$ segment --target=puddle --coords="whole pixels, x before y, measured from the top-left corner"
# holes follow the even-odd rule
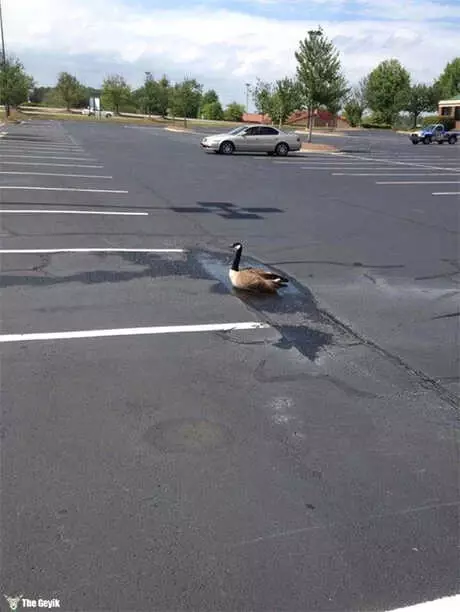
[[[176,452],[200,453],[219,449],[230,445],[233,440],[233,436],[230,430],[221,424],[202,419],[188,418],[181,418],[164,421],[148,429],[144,435],[144,440],[159,449],[165,452]]]
[[[276,347],[285,350],[289,350],[294,347],[304,356],[313,361],[315,361],[323,347],[330,345],[333,341],[333,335],[328,333],[304,326],[293,326],[285,325],[275,327],[283,337],[273,345]]]
[[[292,279],[287,287],[280,290],[279,295],[260,295],[236,290],[232,287],[228,275],[228,271],[233,254],[227,256],[200,252],[195,254],[196,259],[210,277],[214,278],[221,284],[221,290],[232,294],[245,304],[248,308],[256,312],[260,318],[267,322],[280,333],[281,337],[273,346],[285,350],[295,348],[304,356],[313,361],[317,358],[322,348],[333,343],[333,334],[329,331],[330,325],[319,311],[312,293]],[[244,256],[244,266],[249,267],[253,266],[276,272],[286,276],[284,272],[268,267],[250,257]]]

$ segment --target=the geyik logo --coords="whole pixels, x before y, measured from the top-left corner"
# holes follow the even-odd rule
[[[22,595],[13,597],[5,595],[5,597],[10,607],[10,610],[14,611],[18,609],[19,604],[21,601],[21,608],[45,608],[49,609],[56,608],[60,608],[60,600],[55,598],[50,600],[41,598],[37,599],[32,599],[26,598]]]
[[[20,602],[23,596],[23,595],[12,597],[5,595],[5,597],[10,607],[10,611],[11,609],[13,611],[18,609],[19,602]]]

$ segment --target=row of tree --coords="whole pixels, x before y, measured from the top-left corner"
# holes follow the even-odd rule
[[[38,87],[31,76],[27,75],[21,62],[16,58],[9,58],[0,72],[0,103],[18,107],[26,102],[51,107],[64,107],[68,110],[87,107],[91,97],[100,97],[103,108],[112,109],[115,114],[122,112],[138,112],[165,117],[169,115],[186,118],[202,117],[206,119],[240,121],[245,110],[243,106],[235,102],[231,103],[224,109],[215,90],[203,91],[203,86],[194,79],[187,77],[178,83],[172,83],[165,74],[159,80],[155,80],[151,73],[146,73],[144,84],[138,89],[131,88],[123,76],[118,74],[109,75],[104,80],[100,89],[90,88],[79,82],[75,76],[67,72],[59,73],[55,87]]]
[[[310,139],[312,133],[314,110],[327,109],[335,116],[341,109],[352,126],[361,124],[366,110],[372,110],[372,122],[391,126],[402,111],[409,113],[415,124],[421,113],[435,110],[439,99],[452,97],[460,93],[460,57],[453,59],[434,82],[427,84],[412,83],[409,73],[396,58],[383,61],[354,87],[349,87],[343,72],[338,50],[320,28],[308,32],[307,38],[300,42],[295,55],[297,66],[295,77],[286,77],[271,83],[258,79],[252,93],[257,111],[270,117],[281,126],[293,112],[302,109],[308,110]],[[86,107],[91,96],[101,96],[103,107],[113,110],[117,114],[130,111],[156,115],[189,118],[202,117],[206,119],[240,121],[245,109],[234,101],[224,109],[215,90],[204,91],[202,85],[188,76],[178,83],[172,83],[165,74],[157,81],[149,71],[141,88],[132,89],[122,75],[110,75],[105,78],[100,89],[86,87],[74,76],[66,72],[60,73],[55,87],[38,87],[17,58],[10,58],[0,71],[0,103],[18,106],[28,100],[32,103],[50,106],[64,106],[68,109]]]
[[[428,84],[412,83],[410,74],[397,59],[384,60],[354,87],[349,87],[343,74],[338,51],[320,29],[310,32],[295,54],[297,61],[296,79],[285,78],[272,83],[266,83],[259,79],[254,90],[254,100],[258,112],[268,115],[281,125],[295,110],[307,108],[310,122],[310,136],[313,119],[313,111],[323,108],[328,110],[335,116],[342,108],[346,118],[353,127],[361,124],[366,110],[372,111],[371,121],[376,124],[392,126],[402,111],[408,113],[412,118],[414,126],[422,113],[436,110],[440,99],[445,99],[460,94],[460,57],[453,59],[434,82]]]
[[[453,97],[460,94],[460,56],[448,63],[442,73],[431,84],[412,83],[409,72],[395,59],[383,61],[352,89],[344,106],[345,115],[352,126],[359,125],[362,121],[363,115],[366,109],[372,110],[374,122],[391,126],[400,113],[404,111],[410,115],[415,126],[420,115],[425,112],[436,111],[439,100]]]

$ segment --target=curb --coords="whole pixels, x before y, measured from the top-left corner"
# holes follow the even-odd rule
[[[327,132],[315,131],[314,129],[313,134],[314,136],[329,137],[346,137],[348,134],[345,132]],[[295,133],[301,135],[307,135],[309,131],[301,130],[295,130]]]
[[[181,128],[167,127],[163,129],[166,131],[168,131],[182,133],[196,134],[196,132],[187,128]]]
[[[340,152],[338,148],[331,145],[327,145],[319,144],[316,146],[310,143],[311,144],[302,144],[300,151],[303,152],[329,153],[335,153]]]

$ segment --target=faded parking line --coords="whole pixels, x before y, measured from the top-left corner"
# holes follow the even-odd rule
[[[109,175],[87,175],[77,174],[55,173],[42,172],[26,171],[0,171],[0,175],[15,175],[38,176],[60,177],[71,178],[83,178],[106,179],[112,179],[113,177]]]
[[[25,186],[6,186],[0,185],[0,189],[5,190],[28,190],[47,191],[70,192],[80,192],[103,193],[128,194],[128,190],[110,190],[100,189],[78,188],[51,187]]]

